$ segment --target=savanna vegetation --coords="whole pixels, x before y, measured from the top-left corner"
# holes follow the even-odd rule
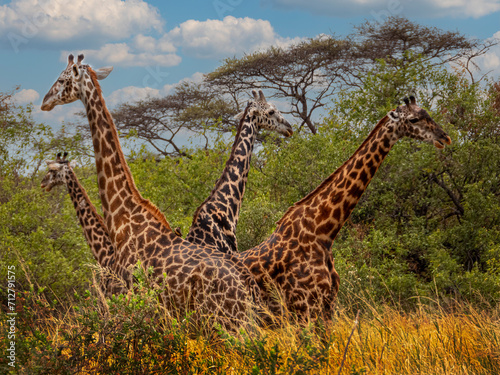
[[[96,289],[99,271],[87,246],[65,188],[46,193],[38,187],[45,172],[43,160],[54,157],[56,152],[67,151],[79,162],[76,172],[96,206],[100,208],[92,155],[84,134],[69,127],[57,131],[33,121],[30,106],[18,107],[9,100],[13,92],[0,93],[0,269],[2,309],[0,325],[0,370],[23,374],[70,374],[79,373],[126,374],[230,374],[234,373],[267,374],[500,374],[500,83],[498,77],[478,76],[473,70],[474,58],[487,50],[493,42],[472,41],[459,34],[430,29],[403,20],[410,33],[392,26],[398,23],[364,24],[348,38],[319,39],[283,50],[276,49],[226,61],[198,87],[183,86],[171,97],[124,105],[114,113],[128,147],[128,161],[140,192],[164,212],[171,225],[187,233],[196,207],[206,198],[223,168],[233,142],[228,132],[236,132],[228,108],[237,111],[243,91],[251,89],[253,70],[268,59],[292,65],[282,71],[279,64],[255,70],[267,76],[270,90],[291,101],[292,115],[298,119],[295,136],[285,140],[263,133],[254,156],[237,232],[240,251],[258,244],[272,232],[273,226],[290,205],[310,192],[354,152],[376,123],[406,95],[415,94],[418,101],[452,138],[453,144],[442,150],[406,138],[395,145],[331,248],[342,281],[333,320],[299,327],[290,315],[281,317],[279,328],[259,328],[234,334],[190,321],[189,311],[174,316],[157,301],[157,290],[148,287],[148,274],[137,271],[137,288],[128,295],[105,299]],[[7,268],[15,265],[17,299],[16,370],[7,365]],[[181,145],[173,137],[188,123],[197,139],[191,146]],[[289,91],[293,83],[283,72],[292,72],[303,85],[302,96]],[[319,62],[322,53],[332,57],[323,64],[306,67],[305,62]],[[150,118],[150,127],[135,128],[142,116]],[[319,59],[301,59],[301,53],[314,57],[314,50]],[[325,109],[322,116],[311,114],[319,108]],[[289,59],[294,50],[297,60]]]

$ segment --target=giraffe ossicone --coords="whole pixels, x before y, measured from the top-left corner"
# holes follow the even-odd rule
[[[331,315],[335,298],[339,287],[339,276],[334,267],[334,260],[331,250],[332,243],[358,202],[366,188],[394,144],[403,137],[409,137],[429,143],[440,149],[451,143],[451,139],[431,117],[426,111],[417,105],[415,97],[404,99],[405,104],[398,107],[381,119],[366,139],[351,157],[313,191],[289,208],[278,222],[275,231],[260,245],[239,254],[239,256],[251,271],[265,295],[264,299],[275,314],[281,313],[283,305],[273,297],[276,288],[282,294],[286,307],[295,313],[302,320],[325,314],[327,318]]]

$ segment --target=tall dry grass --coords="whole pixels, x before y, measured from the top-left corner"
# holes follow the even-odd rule
[[[27,292],[19,297],[18,350],[17,368],[13,370],[6,366],[5,356],[0,357],[0,371],[22,374],[303,374],[500,374],[500,312],[498,307],[480,310],[464,301],[449,302],[445,308],[440,305],[438,300],[420,304],[416,310],[405,311],[400,307],[377,304],[360,295],[342,298],[330,322],[301,326],[286,318],[280,318],[279,328],[254,327],[249,331],[230,334],[212,327],[209,323],[191,322],[189,314],[183,313],[174,316],[163,308],[151,290],[141,287],[126,297],[104,301],[97,291],[73,298],[72,302],[48,301],[43,293]],[[1,352],[6,353],[6,319],[4,315],[0,322],[2,338]]]

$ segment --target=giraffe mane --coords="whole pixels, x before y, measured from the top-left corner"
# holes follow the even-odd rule
[[[239,124],[235,138],[235,142],[233,143],[230,155],[226,162],[225,167],[221,175],[225,175],[229,167],[229,162],[232,156],[236,151],[236,146],[237,142],[236,141],[240,136],[243,125],[244,120],[247,114],[250,104],[248,104],[244,111]],[[210,194],[196,210],[194,214],[192,223],[194,224],[198,216],[201,209],[213,196],[222,183],[222,179],[220,177],[216,182]]]
[[[316,188],[302,199],[298,201],[288,208],[284,215],[276,223],[276,225],[280,225],[298,206],[307,202],[315,197],[317,192],[323,188],[326,185],[330,184],[333,179],[337,177],[340,172],[358,153],[368,142],[377,131],[386,123],[389,118],[388,115],[381,119],[370,133],[363,142],[349,158],[334,172],[329,176]]]
[[[118,134],[111,115],[108,111],[107,106],[103,105],[103,109],[106,121],[111,125],[110,128],[113,139],[117,148],[116,152],[118,155],[128,183],[131,189],[133,196],[138,200],[139,204],[152,214],[159,222],[167,227],[170,231],[172,230],[163,213],[150,201],[142,197],[134,182],[130,169],[125,159],[123,151],[120,144]],[[102,102],[104,103],[104,99],[102,95],[102,91],[95,72],[89,65],[87,69],[89,73],[92,81]]]

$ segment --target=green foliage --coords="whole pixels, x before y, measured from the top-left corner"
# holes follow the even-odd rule
[[[392,301],[405,306],[414,306],[418,300],[410,298],[414,295],[432,297],[437,292],[440,298],[462,298],[475,303],[497,303],[500,293],[500,280],[494,270],[498,261],[498,245],[500,238],[500,146],[498,134],[500,114],[493,106],[497,96],[491,83],[483,85],[470,83],[464,77],[436,68],[418,59],[410,66],[387,66],[383,61],[369,76],[362,90],[345,93],[336,103],[331,120],[343,129],[351,128],[360,135],[357,144],[363,139],[376,121],[395,105],[394,99],[403,96],[403,92],[416,93],[421,106],[430,110],[434,119],[451,135],[454,144],[439,152],[431,146],[408,140],[401,141],[393,149],[378,172],[353,213],[351,219],[335,242],[333,250],[340,273],[349,290],[365,290],[374,301]]]
[[[21,271],[17,280],[19,290],[25,290],[34,285],[43,287],[59,296],[63,296],[74,288],[82,288],[88,278],[88,267],[85,265],[92,261],[92,256],[84,239],[71,202],[60,191],[49,194],[41,191],[38,185],[33,185],[29,180],[16,186],[16,192],[9,196],[9,200],[0,206],[0,252],[4,254],[0,260],[0,276],[6,278],[7,266],[14,265],[19,272],[25,267],[27,279]]]
[[[93,260],[82,234],[71,201],[65,196],[66,188],[56,189],[50,194],[43,192],[39,186],[44,171],[39,171],[42,161],[53,155],[53,150],[63,142],[67,151],[75,150],[71,144],[78,141],[78,137],[67,137],[63,130],[56,134],[44,124],[35,124],[31,118],[31,107],[16,107],[8,104],[0,114],[0,254],[0,277],[6,279],[7,267],[13,265],[19,271],[16,281],[18,290],[27,290],[32,286],[44,288],[46,292],[63,298],[75,288],[82,289],[88,280],[89,274],[87,264]],[[7,295],[2,285],[0,292],[2,299]]]
[[[382,61],[364,80],[365,85],[362,89],[348,91],[338,97],[331,112],[315,135],[298,134],[280,145],[270,142],[264,143],[253,163],[237,234],[241,251],[257,245],[273,231],[274,224],[291,205],[305,196],[348,159],[375,125],[402,97],[412,93],[417,95],[417,100],[452,137],[453,144],[442,151],[431,146],[408,138],[398,142],[386,159],[335,241],[332,249],[341,279],[341,303],[351,299],[350,293],[364,292],[364,298],[411,309],[424,300],[431,304],[436,297],[443,302],[461,298],[480,305],[496,304],[500,297],[499,259],[500,227],[500,138],[498,134],[500,115],[495,106],[498,94],[491,82],[472,84],[462,76],[431,65],[422,59],[412,56],[412,64],[395,63],[390,66]]]
[[[167,158],[158,161],[146,153],[135,155],[133,162],[129,163],[136,184],[144,197],[151,200],[166,216],[172,227],[181,227],[182,233],[186,235],[192,222],[193,215],[197,207],[208,197],[223,169],[231,149],[232,141],[221,138],[216,139],[212,149],[208,150],[199,149],[187,150],[189,157]]]
[[[192,337],[200,336],[202,332],[193,331],[188,313],[182,320],[173,319],[158,300],[159,290],[147,288],[147,275],[141,271],[135,273],[138,282],[128,295],[114,296],[110,299],[104,300],[96,288],[72,295],[69,304],[63,303],[64,307],[48,300],[43,294],[33,290],[22,292],[17,302],[24,310],[18,315],[16,349],[16,368],[20,373],[45,374],[104,373],[109,374],[143,374],[158,373],[181,374],[196,374],[203,368],[216,368],[222,365],[218,357],[200,356],[188,343]],[[6,366],[2,359],[0,367]]]

